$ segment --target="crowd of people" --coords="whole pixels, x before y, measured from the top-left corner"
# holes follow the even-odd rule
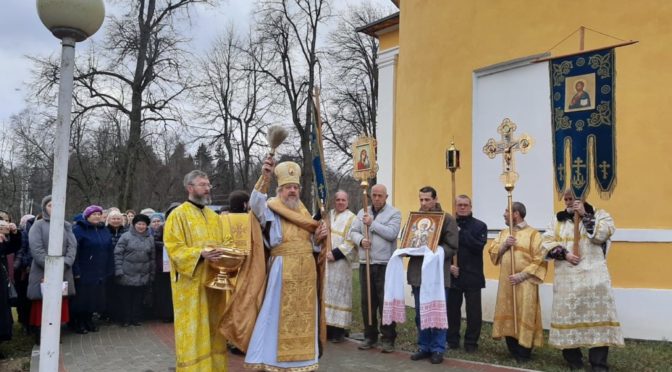
[[[165,257],[162,237],[165,215],[148,208],[136,214],[132,209],[123,213],[117,208],[105,208],[95,205],[90,205],[63,226],[63,247],[61,253],[64,259],[61,322],[68,325],[73,331],[82,334],[98,331],[98,325],[102,322],[117,323],[124,328],[131,325],[139,326],[143,319],[159,319],[166,322],[173,321],[170,281],[166,279],[169,270],[163,262]],[[48,251],[52,204],[51,195],[42,199],[40,214],[22,216],[18,226],[12,222],[11,216],[5,212],[0,212],[0,341],[11,340],[14,320],[10,308],[16,307],[17,320],[26,332],[34,335],[36,344],[40,342],[40,331],[42,316],[42,288]]]
[[[187,201],[172,204],[165,215],[146,208],[139,213],[91,205],[64,226],[63,254],[65,261],[62,317],[78,334],[98,331],[94,314],[126,326],[137,326],[149,314],[174,323],[177,371],[226,370],[228,347],[245,354],[245,367],[257,370],[316,370],[326,342],[343,343],[352,322],[352,267],[358,263],[364,336],[360,351],[380,347],[382,353],[394,352],[397,335],[389,289],[389,265],[398,248],[398,240],[402,233],[401,212],[389,203],[386,186],[378,184],[371,187],[371,206],[352,213],[347,192],[340,190],[334,194],[334,209],[312,217],[299,198],[301,167],[293,162],[278,163],[270,156],[264,160],[261,176],[250,194],[240,190],[230,195],[231,212],[220,215],[208,207],[212,188],[207,174],[196,169],[183,178]],[[616,229],[608,213],[565,193],[565,207],[543,233],[524,222],[527,212],[524,203],[516,202],[504,214],[506,228],[488,245],[488,227],[472,215],[472,200],[465,194],[455,198],[455,217],[442,208],[435,188],[427,186],[418,189],[419,212],[442,216],[432,252],[409,257],[406,282],[411,286],[415,302],[418,350],[409,357],[414,361],[428,359],[433,364],[442,363],[446,350],[464,347],[465,352],[478,352],[482,321],[481,291],[485,286],[483,259],[488,256],[500,270],[492,335],[493,339],[503,339],[512,357],[522,364],[531,358],[533,348],[544,344],[539,293],[549,261],[555,261],[554,295],[549,344],[559,350],[571,369],[583,369],[582,347],[589,349],[588,362],[595,371],[607,370],[608,347],[624,345],[605,260],[607,243]],[[0,237],[0,341],[11,337],[11,306],[16,306],[20,322],[28,329],[40,329],[42,288],[52,200],[46,196],[39,216],[24,216],[17,227],[6,214],[1,214]],[[210,266],[225,257],[224,247],[233,247],[246,253],[231,294],[206,288],[212,277]],[[460,335],[463,302],[467,314],[463,341]],[[275,197],[268,196],[272,182],[276,183]],[[13,254],[13,263],[7,264],[5,257]],[[427,259],[436,253],[441,261]],[[115,302],[122,307],[106,306]]]

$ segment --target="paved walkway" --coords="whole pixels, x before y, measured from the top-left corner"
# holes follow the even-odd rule
[[[60,365],[59,372],[118,372],[122,371],[141,372],[175,371],[173,324],[155,323],[148,323],[140,327],[130,327],[124,328],[114,325],[102,325],[99,332],[80,335],[63,328]],[[452,359],[446,359],[441,365],[432,365],[427,360],[414,362],[409,359],[409,354],[404,352],[396,352],[389,354],[383,354],[378,350],[361,351],[357,349],[357,343],[353,341],[337,344],[329,343],[326,353],[320,361],[320,371],[334,372],[363,371],[445,371],[466,372],[471,371],[494,372],[517,371],[522,370]],[[229,372],[243,371],[243,357],[230,354],[229,363]],[[38,371],[39,357],[39,348],[35,346],[31,363],[31,371]]]

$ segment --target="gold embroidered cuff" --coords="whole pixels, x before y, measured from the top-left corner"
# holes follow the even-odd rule
[[[270,186],[270,178],[264,177],[264,175],[262,174],[255,185],[255,190],[259,191],[260,193],[267,194],[269,190]]]

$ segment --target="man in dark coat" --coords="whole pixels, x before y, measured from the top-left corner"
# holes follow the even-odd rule
[[[450,269],[453,279],[448,298],[448,318],[449,326],[447,338],[448,347],[452,349],[459,348],[461,317],[461,308],[464,297],[466,303],[466,311],[467,325],[464,342],[465,352],[476,352],[478,345],[482,322],[481,289],[485,287],[485,281],[483,269],[483,250],[487,240],[487,227],[485,223],[473,217],[471,199],[466,195],[461,195],[456,198],[456,207],[457,223],[459,227],[459,243],[460,249],[458,254],[457,265],[452,265]]]
[[[407,280],[412,289],[415,300],[416,313],[415,320],[418,331],[418,352],[410,356],[412,360],[431,358],[431,364],[438,364],[442,362],[445,349],[446,330],[436,328],[420,329],[420,293],[423,256],[412,256],[409,261],[407,273]],[[458,234],[457,225],[453,216],[448,213],[445,213],[437,249],[440,248],[444,250],[444,284],[447,298],[450,285],[450,264],[452,257],[458,252]],[[437,192],[432,186],[426,186],[419,190],[420,211],[425,212],[443,212],[437,197]]]

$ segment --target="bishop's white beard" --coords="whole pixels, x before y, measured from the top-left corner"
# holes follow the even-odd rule
[[[282,199],[283,204],[287,207],[295,211],[299,211],[300,201],[298,198],[294,198],[290,199],[291,198],[285,198],[287,199]]]

